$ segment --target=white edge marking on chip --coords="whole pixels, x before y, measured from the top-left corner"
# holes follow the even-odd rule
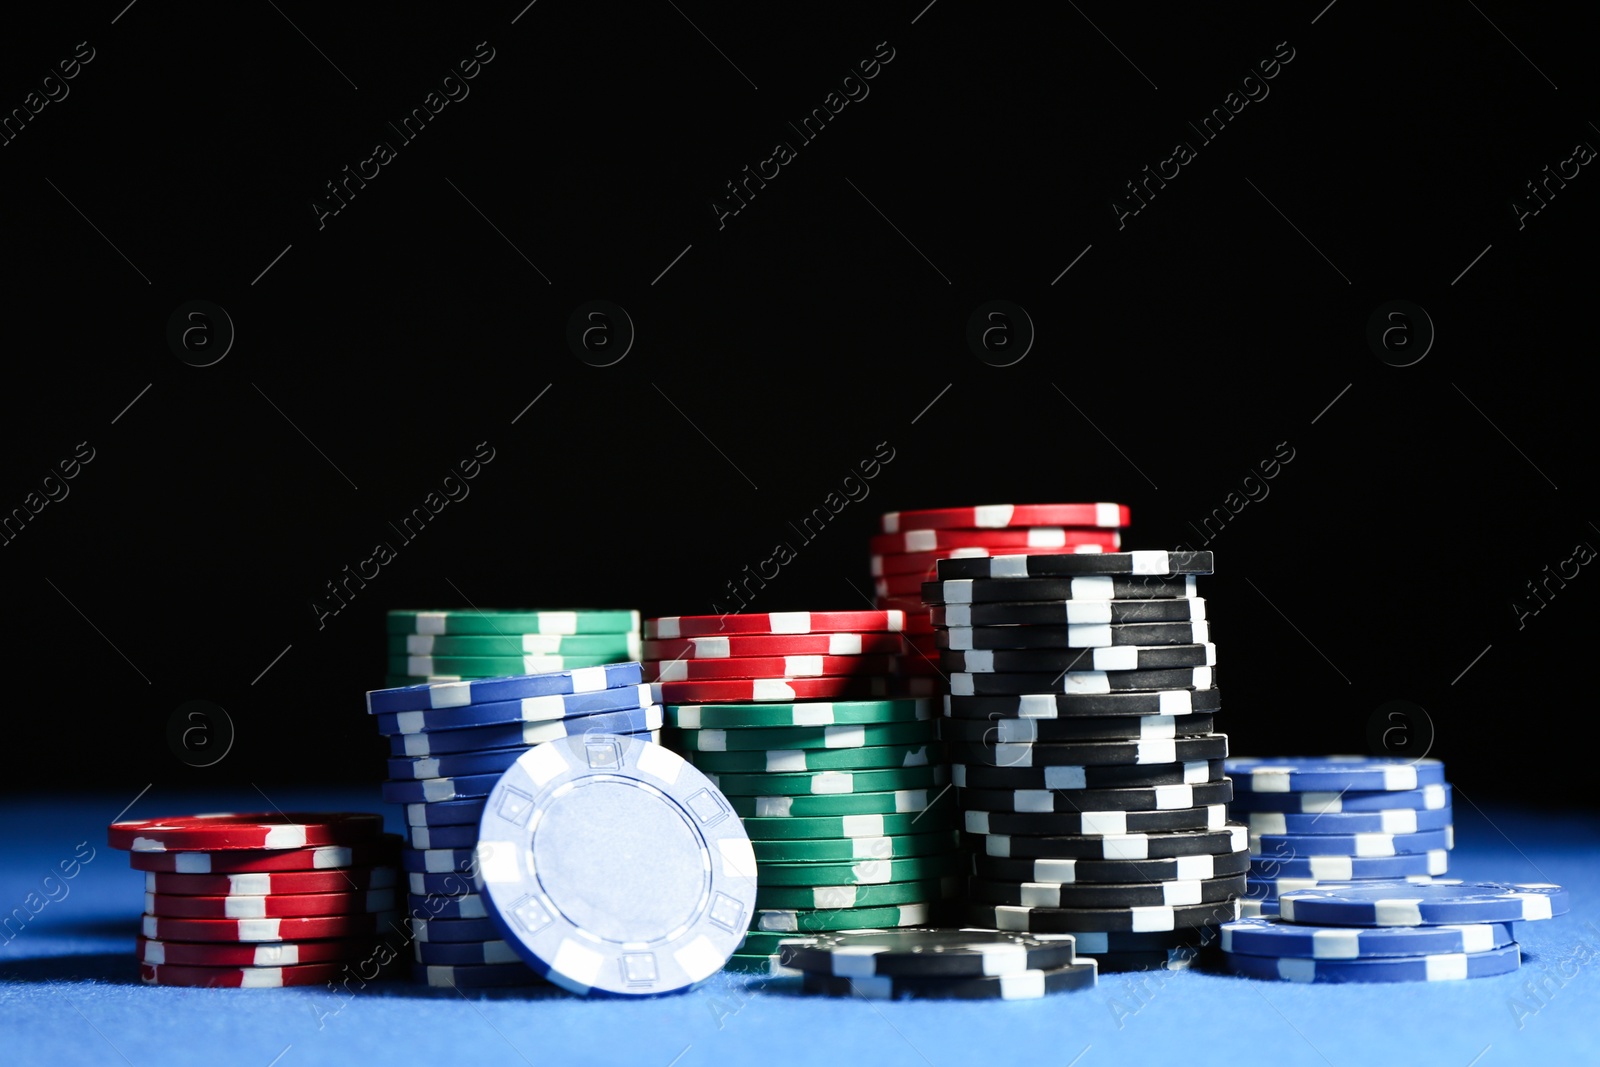
[[[1114,599],[1115,591],[1113,577],[1101,575],[1099,576],[1080,576],[1072,578],[1070,584],[1072,599],[1107,601]]]
[[[1277,962],[1277,968],[1280,978],[1291,981],[1306,983],[1315,981],[1316,960],[1299,958],[1280,958]]]
[[[792,797],[786,796],[763,796],[755,798],[756,817],[767,818],[783,818],[790,817],[792,806]]]
[[[1138,667],[1139,650],[1135,646],[1092,647],[1090,667],[1097,670],[1132,670]]]
[[[933,551],[938,548],[938,535],[936,530],[908,530],[903,534],[903,551],[907,553]]]
[[[991,579],[1024,578],[1029,577],[1028,562],[1029,557],[1025,555],[1009,554],[991,556],[987,569],[988,575]]]
[[[775,634],[802,634],[811,632],[810,612],[777,612],[767,613],[771,632]]]
[[[1424,788],[1424,802],[1426,810],[1439,810],[1447,805],[1447,798],[1444,786],[1439,784],[1430,784]]]
[[[698,706],[690,705],[679,705],[677,712],[677,720],[675,724],[682,729],[701,729],[701,713]]]
[[[848,748],[865,747],[865,725],[849,724],[826,726],[824,732],[824,744],[826,748]]]
[[[163,852],[167,851],[165,844],[159,840],[140,837],[134,837],[129,851],[138,852]]]
[[[1105,859],[1114,860],[1139,860],[1148,859],[1148,837],[1143,834],[1127,834],[1123,835],[1107,835],[1101,845],[1102,854]]]
[[[1170,573],[1171,569],[1167,552],[1160,550],[1142,550],[1129,553],[1131,559],[1132,573],[1138,575],[1165,575]]]
[[[1103,527],[1118,527],[1122,526],[1121,517],[1121,510],[1119,504],[1102,502],[1095,505],[1095,525]]]
[[[940,581],[942,594],[946,602],[950,604],[971,604],[973,595],[972,588],[972,579],[952,579]]]
[[[1546,896],[1533,894],[1515,894],[1522,900],[1522,921],[1533,921],[1552,918],[1553,912],[1551,898]]]
[[[1251,768],[1246,777],[1250,784],[1250,791],[1261,793],[1289,793],[1290,776],[1285,770],[1274,768]]]
[[[972,696],[974,687],[972,676],[967,673],[958,672],[953,674],[950,679],[951,695],[958,696]]]
[[[790,685],[787,679],[781,678],[752,679],[751,690],[751,698],[756,701],[791,701],[797,699],[794,688]]]
[[[482,840],[475,847],[475,859],[481,884],[488,885],[514,883],[521,879],[517,859],[518,850],[514,842]]]
[[[652,744],[644,744],[637,747],[636,764],[637,770],[650,775],[669,785],[676,782],[682,772],[685,762],[680,756],[663,746]]]
[[[828,771],[815,773],[811,779],[811,793],[816,794],[837,794],[854,792],[853,781],[853,775],[849,772]]]
[[[705,752],[726,752],[727,731],[720,729],[706,729],[700,730],[696,738],[698,750]],[[679,726],[686,726],[680,719]]]
[[[1464,952],[1473,953],[1487,951],[1496,947],[1496,939],[1493,926],[1489,924],[1477,924],[1444,928],[1457,930],[1461,938]]]
[[[238,921],[238,938],[242,941],[282,941],[280,920],[276,918],[264,919],[244,919]]]
[[[1164,903],[1169,906],[1183,906],[1202,904],[1202,888],[1199,881],[1193,880],[1176,879],[1161,883]]]
[[[515,765],[532,780],[535,786],[542,788],[552,780],[571,769],[560,746],[546,744],[536,746],[520,757]]]
[[[835,655],[857,655],[861,654],[862,642],[861,635],[852,633],[836,633],[828,635],[828,654]]]
[[[224,910],[226,918],[237,919],[252,919],[265,918],[266,904],[266,897],[230,895],[225,897]]]
[[[588,988],[593,988],[605,962],[602,954],[571,938],[563,938],[551,962],[551,969],[567,979]]]
[[[927,794],[927,789],[893,790],[895,813],[900,814],[924,811],[931,803]]]
[[[1026,536],[1027,546],[1031,548],[1053,548],[1066,547],[1065,529],[1060,527],[1039,527],[1028,528]]]
[[[1422,924],[1420,898],[1392,898],[1374,901],[1372,905],[1377,925],[1388,926],[1416,926]]]
[[[1337,929],[1333,928],[1313,929],[1311,934],[1313,959],[1360,959],[1360,928]]]
[[[426,687],[429,709],[437,709],[463,706],[472,703],[471,683],[463,681],[436,683]]]
[[[1249,824],[1253,834],[1284,834],[1288,832],[1286,828],[1286,816],[1282,813],[1262,812],[1260,813],[1251,813],[1249,817]]]
[[[694,658],[727,658],[731,656],[731,643],[727,637],[723,636],[690,639]]]
[[[1162,906],[1131,907],[1131,930],[1135,932],[1168,931],[1175,929],[1175,917],[1171,908]]]
[[[1115,836],[1127,835],[1126,811],[1105,811],[1103,812],[1085,812],[1080,815],[1080,825],[1085,835]]]
[[[654,628],[656,639],[678,639],[680,635],[680,626],[678,617],[665,617],[655,620],[656,624]]]
[[[1453,953],[1424,956],[1426,981],[1458,980],[1469,977],[1467,957],[1463,954]]]
[[[1179,880],[1188,881],[1195,881],[1213,878],[1215,869],[1214,858],[1211,854],[1176,857],[1176,875]]]
[[[883,513],[881,517],[881,527],[884,533],[895,533],[899,532],[899,523],[900,513],[897,511]]]
[[[835,719],[834,706],[831,702],[807,702],[797,706],[793,714],[794,723],[798,726],[825,726],[833,724]]]
[[[752,844],[746,836],[720,838],[717,843],[718,852],[724,874],[730,876],[755,882],[757,875],[757,864]]]
[[[1046,858],[1033,861],[1033,869],[1036,878],[1042,881],[1060,884],[1074,884],[1076,880],[1076,860],[1072,858]]]
[[[974,526],[984,528],[1004,527],[1010,525],[1015,511],[1014,506],[1009,504],[976,506],[972,510],[973,514]]]
[[[1158,710],[1160,714],[1174,716],[1191,714],[1193,707],[1191,693],[1187,690],[1165,690],[1160,692],[1158,699]]]
[[[882,814],[862,814],[841,817],[841,827],[846,837],[854,838],[859,837],[878,837],[883,836],[884,826]]]
[[[1138,741],[1137,748],[1136,764],[1154,764],[1179,762],[1177,758],[1175,739],[1152,738]]]
[[[1085,647],[1110,646],[1113,639],[1113,632],[1109,624],[1091,623],[1082,623],[1078,624],[1069,624],[1069,647]]]
[[[725,954],[719,952],[707,936],[701,935],[674,951],[673,957],[683,972],[693,981],[699,981],[720,970],[726,961]]]
[[[1067,694],[1092,694],[1101,695],[1111,692],[1110,681],[1104,671],[1086,671],[1084,672],[1069,672],[1063,675],[1061,691]]]
[[[989,830],[988,812],[969,811],[964,813],[964,825],[969,833],[988,835]]]
[[[798,931],[798,916],[795,910],[785,910],[765,909],[758,912],[758,929],[763,931],[792,933]]]
[[[447,615],[442,613],[418,612],[415,617],[414,629],[418,634],[433,635],[442,635],[446,633],[447,623]]]
[[[768,750],[765,756],[765,772],[770,773],[804,773],[808,770],[805,750],[794,749],[786,750]]]
[[[835,976],[852,978],[871,977],[875,976],[875,957],[885,951],[881,946],[861,945],[843,945],[832,949],[829,953],[831,972]]]
[[[1087,774],[1085,766],[1064,764],[1044,767],[1045,785],[1047,789],[1082,789],[1087,787]]]
[[[1017,703],[1018,715],[1024,718],[1045,718],[1052,719],[1056,718],[1056,704],[1052,694],[1030,694],[1021,696]]]

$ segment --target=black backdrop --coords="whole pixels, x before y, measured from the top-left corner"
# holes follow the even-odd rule
[[[1589,23],[1501,4],[1037,5],[878,5],[538,4],[208,5],[112,1],[68,9],[0,36],[5,287],[4,511],[58,497],[8,530],[4,566],[12,790],[378,779],[382,754],[360,694],[382,682],[384,610],[399,606],[624,606],[652,614],[705,613],[781,540],[797,551],[751,609],[865,607],[868,538],[881,510],[1010,501],[1117,500],[1132,507],[1131,547],[1213,547],[1219,572],[1203,582],[1219,647],[1226,727],[1238,753],[1362,751],[1378,709],[1402,700],[1472,797],[1580,802],[1581,731],[1595,712],[1591,615],[1600,581],[1575,559],[1537,602],[1526,587],[1600,539],[1592,496],[1591,247],[1600,192],[1583,161],[1600,144]],[[216,766],[188,768],[167,749],[168,716],[196,698],[226,709],[238,737]],[[597,298],[624,307],[636,335],[620,363],[589,366],[568,346],[568,317]],[[168,342],[168,321],[192,299],[223,308],[235,336],[219,363],[189,366]],[[408,544],[390,529],[483,443],[495,458]],[[807,544],[791,528],[886,442],[894,458]],[[991,299],[1023,307],[1037,336],[1015,364],[1027,329],[1012,311],[1003,356],[968,346],[969,317]],[[313,603],[381,540],[397,554],[321,624]],[[228,329],[210,309],[186,349],[191,363],[215,357]],[[1410,301],[1386,348],[1368,343],[1369,320],[1389,301]],[[410,141],[387,125],[434,103]],[[833,104],[810,141],[789,125]],[[1263,460],[1291,452],[1270,481],[1247,479]]]

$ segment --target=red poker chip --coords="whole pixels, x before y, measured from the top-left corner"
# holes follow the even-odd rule
[[[802,655],[848,656],[894,654],[901,650],[899,634],[875,632],[864,633],[832,632],[813,634],[778,635],[740,635],[643,641],[643,658],[655,660],[690,659],[723,659],[737,657],[760,657]]]
[[[1073,504],[1005,504],[968,507],[891,512],[882,514],[880,526],[883,533],[891,534],[903,531],[926,529],[977,529],[1058,526],[1083,526],[1105,528],[1126,527],[1130,522],[1127,506],[1109,503],[1077,503]]]
[[[237,988],[277,988],[326,984],[341,978],[349,965],[343,962],[305,964],[285,967],[210,967],[200,966],[140,964],[140,977],[145,984],[192,987]]]
[[[398,872],[392,865],[315,871],[254,872],[233,874],[186,874],[159,872],[146,872],[145,887],[147,892],[173,896],[208,896],[331,893],[392,888],[398,886]]]
[[[108,830],[109,844],[114,848],[137,852],[163,852],[179,850],[267,850],[294,849],[324,845],[349,845],[376,841],[382,834],[382,816],[372,813],[215,813],[113,823]]]
[[[373,954],[376,940],[372,937],[250,944],[180,942],[154,940],[141,936],[137,939],[136,957],[141,963],[209,967],[281,967],[312,963],[361,959]]]
[[[339,893],[315,893],[264,895],[172,896],[149,892],[145,894],[145,914],[164,917],[210,919],[288,918],[310,916],[341,916],[394,910],[398,907],[397,893],[393,888]]]
[[[887,656],[801,656],[735,657],[723,659],[678,659],[643,662],[646,681],[683,681],[785,677],[884,675],[891,669],[891,657]]]
[[[1006,529],[903,529],[898,533],[874,535],[869,541],[869,551],[876,556],[915,554],[937,551],[946,552],[978,549],[992,551],[1021,552],[1074,551],[1083,549],[1113,551],[1121,547],[1121,535],[1118,531],[1081,527],[1026,527]]]
[[[142,932],[146,938],[163,941],[243,942],[251,943],[369,936],[388,929],[399,920],[399,912],[317,917],[245,919],[194,919],[161,917],[149,915],[142,916]]]
[[[905,622],[901,613],[894,611],[853,611],[742,613],[722,615],[665,617],[645,620],[643,637],[651,639],[669,639],[737,634],[787,635],[846,631],[861,632],[898,632]]]
[[[667,704],[705,702],[732,703],[825,700],[875,699],[886,695],[885,678],[829,677],[810,678],[771,678],[716,681],[663,682],[653,683],[658,702]]]
[[[388,833],[372,844],[353,846],[323,846],[300,849],[276,850],[133,852],[129,858],[130,866],[136,870],[193,874],[224,874],[290,871],[318,871],[353,867],[397,864],[402,838]]]

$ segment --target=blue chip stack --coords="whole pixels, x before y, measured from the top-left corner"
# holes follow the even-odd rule
[[[480,822],[488,795],[515,761],[535,745],[584,734],[619,734],[654,741],[662,724],[662,710],[654,704],[638,663],[631,662],[566,671],[385,689],[367,694],[368,711],[390,743],[389,778],[382,787],[385,801],[405,805],[407,841],[400,857],[410,893],[408,904],[418,980],[432,985],[464,987],[525,984],[540,981],[494,927],[473,882]]]
[[[1247,898],[1242,903],[1245,916],[1276,916],[1280,893],[1315,888],[1330,882],[1397,880],[1426,883],[1448,872],[1448,852],[1453,846],[1451,793],[1441,761],[1430,759],[1411,761],[1350,756],[1271,759],[1231,758],[1225,765],[1235,785],[1231,813],[1246,822],[1250,831],[1251,865]]]

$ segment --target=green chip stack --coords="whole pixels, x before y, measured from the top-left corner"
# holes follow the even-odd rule
[[[455,609],[442,611],[392,610],[386,618],[387,663],[386,688],[428,683],[562,671],[640,659],[640,614],[630,610],[499,610]]]

